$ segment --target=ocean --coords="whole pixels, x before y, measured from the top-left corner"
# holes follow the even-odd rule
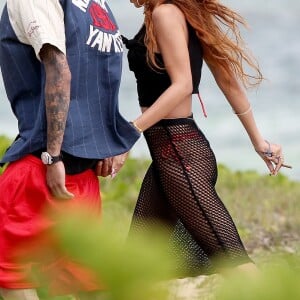
[[[298,161],[300,152],[300,124],[299,120],[300,106],[299,96],[300,92],[300,40],[299,36],[300,24],[300,2],[296,0],[245,0],[241,1],[233,0],[224,0],[223,3],[231,7],[244,16],[250,29],[242,30],[245,41],[257,59],[266,80],[257,88],[248,91],[249,100],[252,105],[257,124],[265,139],[282,145],[286,164],[292,164],[293,169],[282,169],[282,173],[294,180],[300,181],[300,165]],[[219,162],[234,170],[253,170],[263,174],[268,174],[268,170],[264,163],[254,151],[247,135],[239,121],[232,111],[225,98],[216,85],[208,69],[204,66],[200,90],[209,117],[204,118],[197,98],[194,99],[194,116],[199,126],[209,140]],[[118,22],[122,34],[128,37],[132,37],[141,25],[143,14],[142,9],[136,9],[129,1],[111,0],[109,3]],[[128,68],[125,49],[124,58],[123,77],[120,92],[120,110],[124,117],[130,120],[134,118],[139,114],[134,77]],[[9,107],[3,86],[2,80],[0,80],[0,133],[13,138],[17,133],[17,123]],[[142,137],[132,149],[131,155],[137,157],[150,157],[145,142]],[[5,1],[0,0],[1,10]]]

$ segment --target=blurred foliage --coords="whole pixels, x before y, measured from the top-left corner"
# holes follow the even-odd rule
[[[2,135],[0,135],[0,156],[1,158],[8,147],[9,147],[12,141],[7,137]]]
[[[100,178],[101,192],[103,203],[114,201],[112,202],[119,202],[122,206],[124,208],[132,211],[137,199],[139,189],[147,169],[150,164],[150,161],[145,159],[138,159],[129,157],[126,161],[124,166],[119,172],[115,178],[111,179],[110,177],[104,178]]]
[[[258,174],[254,171],[233,171],[223,165],[219,164],[219,177],[217,185],[218,194],[227,207],[235,222],[247,249],[254,260],[263,270],[261,277],[258,281],[243,277],[243,275],[229,276],[230,280],[224,280],[217,292],[217,300],[252,299],[264,300],[289,299],[299,299],[299,272],[300,220],[299,216],[300,206],[300,182],[292,181],[287,177],[280,174],[276,177]],[[135,204],[137,199],[140,186],[151,160],[129,157],[123,168],[114,179],[109,178],[100,178],[100,182],[103,207],[102,217],[101,221],[83,217],[70,216],[63,221],[64,226],[60,227],[59,233],[62,247],[67,254],[93,269],[99,277],[111,288],[109,293],[102,299],[115,300],[148,299],[165,300],[167,292],[158,288],[156,292],[152,287],[157,287],[156,282],[174,276],[172,262],[166,254],[162,231],[156,228],[150,233],[145,233],[137,240],[130,243],[125,242]],[[0,140],[0,154],[10,145],[10,140],[2,136]],[[201,288],[199,288],[199,299],[216,299],[211,296],[207,298],[201,296]],[[58,297],[62,300],[71,299],[66,297]],[[90,300],[99,299],[91,295]],[[213,286],[208,279],[207,285]],[[213,291],[209,289],[211,295]]]
[[[160,227],[155,228],[151,227],[151,232],[143,230],[136,233],[134,237],[124,241],[123,234],[119,231],[120,227],[115,223],[114,218],[106,219],[106,221],[101,220],[97,217],[92,217],[90,213],[85,213],[84,209],[68,211],[68,215],[56,216],[59,225],[55,229],[55,235],[59,239],[55,244],[60,251],[60,255],[68,257],[93,271],[99,286],[105,286],[105,299],[110,300],[137,300],[141,299],[146,300],[162,300],[167,299],[167,291],[164,285],[159,285],[159,282],[178,277],[176,270],[175,260],[171,258],[169,249],[168,238]],[[43,287],[44,297],[46,294],[47,284],[55,278],[49,277],[42,277],[40,273],[36,273],[34,277],[39,279],[39,285]],[[40,247],[39,254],[39,258],[47,262],[51,256],[52,252],[45,248]],[[95,299],[96,294],[86,295],[84,299]],[[57,274],[50,273],[55,277]]]
[[[286,256],[288,255],[281,256],[277,255],[272,257],[268,265],[263,268],[260,273],[255,276],[249,274],[238,272],[233,273],[225,279],[218,289],[216,294],[215,299],[226,300],[251,300],[255,299],[260,300],[284,300],[282,299],[296,300],[300,299],[300,256]]]
[[[2,135],[0,135],[0,157],[1,159],[4,154],[6,150],[10,145],[12,141],[7,137]],[[4,166],[4,168],[0,168],[0,174],[2,174],[2,173],[5,168]]]

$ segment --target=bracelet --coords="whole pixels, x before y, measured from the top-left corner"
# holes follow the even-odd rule
[[[241,113],[236,113],[234,110],[233,112],[238,116],[246,115],[248,113],[252,110],[252,108],[250,104],[249,107],[246,111]]]
[[[139,126],[138,127],[135,121],[132,121],[128,123],[132,124],[133,127],[141,134],[143,131]]]

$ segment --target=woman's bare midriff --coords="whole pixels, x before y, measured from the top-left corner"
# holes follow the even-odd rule
[[[179,105],[171,112],[166,116],[165,115],[164,119],[185,118],[191,116],[192,112],[192,102],[190,98],[188,101],[184,102]],[[141,111],[144,112],[150,107],[141,107]]]

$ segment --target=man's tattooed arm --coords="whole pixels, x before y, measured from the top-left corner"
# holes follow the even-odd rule
[[[52,156],[56,156],[60,154],[65,129],[66,121],[69,109],[70,97],[70,88],[71,76],[66,56],[55,47],[48,45],[44,45],[40,53],[41,59],[44,65],[46,74],[45,93],[45,100],[47,123],[47,150]],[[55,198],[62,199],[69,199],[75,196],[68,191],[65,185],[65,168],[63,162],[61,161],[47,166],[46,179],[50,191]]]
[[[60,154],[61,147],[69,108],[70,96],[70,86],[71,76],[66,56],[55,47],[47,44],[43,46],[43,47],[40,53],[41,59],[44,65],[46,74],[45,93],[45,100],[47,120],[47,150],[51,155],[55,156]]]

